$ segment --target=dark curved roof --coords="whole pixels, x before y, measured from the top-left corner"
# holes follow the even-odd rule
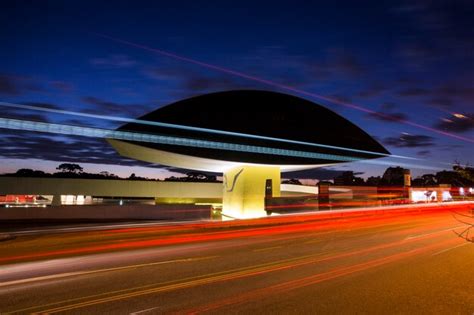
[[[139,118],[143,120],[154,121],[263,136],[277,138],[363,150],[383,154],[390,154],[387,150],[364,131],[346,119],[326,108],[310,101],[291,95],[268,91],[250,90],[236,90],[207,94],[190,98],[162,107]],[[146,133],[171,135],[204,140],[209,140],[314,152],[355,157],[362,159],[381,157],[380,156],[366,153],[352,152],[311,146],[242,137],[160,127],[133,123],[129,123],[119,128],[119,130],[136,131]],[[167,151],[200,157],[243,162],[273,164],[302,164],[333,163],[336,161],[280,156],[276,157],[262,154],[194,148],[178,146],[144,143],[136,143],[141,145]]]

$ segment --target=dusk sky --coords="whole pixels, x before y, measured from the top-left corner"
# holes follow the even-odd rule
[[[279,91],[305,98],[327,107],[355,123],[379,141],[393,154],[419,158],[414,163],[421,167],[412,169],[414,175],[436,172],[437,168],[451,169],[449,163],[474,164],[474,8],[472,1],[325,1],[285,1],[218,1],[1,1],[0,9],[0,102],[29,104],[78,112],[133,118],[184,98],[210,92],[237,89],[259,89]],[[20,167],[51,171],[61,162],[77,162],[90,172],[107,171],[123,176],[136,175],[163,178],[171,175],[170,168],[122,158],[102,139],[53,135],[0,129],[0,173],[14,172]],[[0,107],[0,117],[109,128],[121,126],[119,122]],[[381,175],[388,165],[356,163],[331,168],[364,172],[362,176]],[[311,117],[301,117],[301,124],[311,124]],[[306,177],[318,177],[317,173],[305,173]],[[270,109],[272,104],[255,104]],[[174,54],[164,54],[154,49]]]

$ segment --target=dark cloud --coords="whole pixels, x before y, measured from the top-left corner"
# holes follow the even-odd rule
[[[448,81],[445,83],[432,89],[428,99],[425,104],[445,109],[450,109],[450,111],[466,111],[471,109],[472,103],[474,99],[474,87],[466,86],[466,82],[457,79],[452,81]]]
[[[394,112],[396,113],[386,112],[373,112],[373,113],[366,114],[371,118],[382,121],[389,122],[401,122],[405,121],[409,118],[406,114],[402,113]]]
[[[40,107],[51,109],[63,109],[57,105],[53,104],[54,103],[36,102],[25,102],[21,103],[23,104]]]
[[[167,60],[167,62],[162,64],[158,66],[146,67],[142,70],[142,74],[149,78],[160,81],[167,82],[173,81],[178,81],[185,77],[187,72],[189,72],[188,66],[187,68],[186,65]]]
[[[417,155],[422,157],[426,157],[431,155],[431,151],[429,150],[420,150],[422,151],[418,151],[417,154]]]
[[[472,113],[470,114],[455,114],[447,118],[445,118],[436,123],[434,127],[440,129],[444,131],[451,132],[461,133],[469,131],[474,130],[474,114]]]
[[[420,87],[408,87],[400,89],[394,93],[397,95],[408,99],[413,98],[413,102],[417,102],[422,101],[425,105],[438,108],[454,110],[454,108],[461,110],[470,106],[474,97],[474,88],[466,85],[467,84],[459,79],[448,81],[447,79],[446,82],[440,85],[434,86],[430,88]],[[419,82],[410,84],[413,85],[418,84]]]
[[[24,120],[29,120],[43,122],[48,122],[49,120],[47,115],[41,112],[14,108],[6,107],[2,107],[0,117],[5,118]]]
[[[408,44],[400,47],[399,53],[403,57],[416,60],[423,60],[423,63],[437,57],[436,54],[436,50],[432,47],[427,46],[429,45],[423,45],[420,43],[410,43]]]
[[[70,92],[74,90],[74,86],[70,83],[69,83],[62,81],[51,81],[50,84],[53,88],[60,91],[65,93]]]
[[[405,147],[409,148],[434,146],[433,139],[432,137],[424,135],[413,135],[404,133],[397,137],[389,137],[384,139],[383,142],[387,145],[398,147]]]
[[[0,94],[12,96],[20,95],[26,92],[31,91],[38,92],[44,90],[42,86],[31,77],[14,75],[4,74],[0,74]]]
[[[365,75],[368,69],[366,65],[362,63],[356,55],[342,49],[329,49],[326,56],[318,60],[305,56],[290,53],[280,47],[263,47],[250,54],[234,56],[231,61],[235,66],[232,68],[256,78],[273,81],[279,84],[303,89],[308,88],[313,88],[317,85],[326,85],[332,82],[351,79]],[[178,64],[174,62],[166,62],[152,68],[144,69],[143,73],[148,77],[159,81],[160,85],[173,83],[178,85],[180,89],[174,96],[179,97],[186,97],[192,95],[216,91],[235,89],[277,89],[257,80],[251,80],[230,74],[213,71],[199,71],[188,65]],[[385,88],[379,84],[374,84],[371,88],[381,90]],[[225,57],[225,61],[215,63],[226,65],[230,57]]]
[[[437,107],[448,108],[453,106],[454,104],[454,103],[453,99],[448,97],[442,96],[437,96],[428,100],[427,103],[428,105],[432,105]]]
[[[217,72],[197,72],[196,70],[187,68],[181,65],[167,64],[163,66],[146,69],[144,73],[149,77],[157,81],[160,85],[172,83],[179,87],[172,90],[171,95],[177,99],[181,99],[201,94],[225,90],[248,89],[269,89],[269,86],[263,84],[231,75]]]
[[[113,164],[131,166],[150,166],[151,164],[121,157],[104,139],[58,135],[52,136],[49,134],[40,134],[17,130],[3,130],[0,139],[0,144],[2,148],[0,151],[0,156],[7,158],[29,159],[33,158],[38,159],[62,162]]]
[[[448,144],[446,145],[440,145],[439,147],[444,150],[450,150],[457,149],[465,147],[464,146],[460,144]]]
[[[98,66],[110,68],[129,68],[135,66],[137,63],[137,61],[132,59],[128,56],[119,54],[120,55],[111,55],[107,57],[103,58],[95,58],[90,61],[90,63],[96,66]]]
[[[385,102],[381,104],[380,107],[382,111],[390,111],[394,109],[395,107],[396,109],[396,104],[391,102]]]
[[[160,85],[173,83],[180,87],[173,92],[177,98],[216,91],[239,89],[273,89],[267,85],[254,80],[247,79],[231,74],[214,71],[200,71],[194,67],[173,62],[167,62],[157,66],[143,70],[145,75],[155,80],[158,80]],[[249,74],[256,77],[269,78],[280,84],[292,86],[298,86],[306,84],[309,82],[306,64],[299,56],[290,56],[280,49],[267,47],[259,50],[253,54],[237,56],[232,57],[232,62],[239,64],[238,71]]]
[[[152,105],[134,104],[121,104],[113,102],[90,96],[82,97],[82,101],[85,103],[94,106],[84,111],[91,113],[103,115],[111,114],[112,115],[129,117],[130,118],[134,118],[147,112],[153,109]]]
[[[258,49],[254,52],[244,56],[236,57],[241,64],[238,70],[254,76],[274,81],[280,84],[301,88],[313,84],[317,83],[322,80],[327,80],[332,74],[328,63],[315,60],[304,55],[295,54],[282,47],[274,46],[267,46]],[[253,84],[259,84],[254,81]]]
[[[347,103],[351,103],[352,100],[349,96],[338,93],[336,94],[331,94],[330,97],[331,98],[339,102]]]
[[[375,84],[369,85],[368,88],[358,93],[358,96],[364,98],[368,98],[373,97],[379,95],[383,92],[387,90],[387,87],[381,84],[377,83]]]
[[[417,97],[421,96],[425,96],[430,97],[429,102],[436,103],[447,103],[452,102],[452,98],[465,99],[474,99],[474,88],[469,86],[465,86],[464,82],[449,81],[441,85],[435,86],[429,89],[420,87],[410,87],[402,89],[397,92],[398,95],[410,97],[411,96]]]
[[[318,82],[321,81],[325,81],[330,79],[333,74],[333,73],[330,68],[323,65],[323,64],[312,61],[309,61],[303,64],[302,65],[302,69],[305,69],[310,80],[314,80]]]
[[[336,51],[334,59],[330,65],[338,74],[342,73],[343,74],[354,77],[359,77],[366,74],[367,69],[358,59],[355,55],[347,52],[340,51]]]
[[[214,90],[223,90],[244,89],[255,88],[261,85],[238,78],[230,76],[221,75],[217,76],[191,75],[183,80],[183,88],[188,91],[193,92],[200,92]]]
[[[16,95],[20,94],[20,90],[16,83],[16,79],[15,81],[13,77],[7,75],[1,74],[0,75],[0,94],[9,95]]]
[[[472,16],[474,12],[471,1],[465,1],[461,0],[455,1],[429,0],[418,0],[416,1],[409,0],[398,2],[398,6],[394,8],[393,12],[406,16],[417,30],[430,34],[434,33],[438,35],[438,40],[443,40],[447,38],[465,38],[473,35],[472,24]]]
[[[116,111],[121,107],[119,104],[112,102],[106,101],[95,97],[89,96],[87,96],[82,98],[82,102],[92,105],[93,105],[98,108],[96,109],[102,112],[112,112]]]
[[[418,97],[419,96],[423,96],[430,95],[430,91],[428,89],[422,88],[406,88],[401,90],[400,90],[396,93],[400,96],[412,97],[414,96]]]
[[[336,48],[329,48],[325,58],[319,60],[315,60],[305,57],[299,57],[295,66],[303,72],[302,77],[311,82],[315,80],[323,80],[326,82],[329,80],[341,80],[357,78],[368,75],[369,67],[361,61],[357,55],[344,49]],[[381,84],[373,84],[366,91],[362,91],[360,96],[377,93],[380,93],[384,88]],[[285,57],[286,60],[296,59],[295,57],[290,55]],[[285,60],[282,61],[284,62],[276,63],[277,65],[286,64]]]
[[[474,14],[474,8],[471,1],[464,1],[420,0],[415,1],[409,0],[398,2],[397,7],[393,11],[401,20],[405,25],[406,29],[410,32],[410,36],[406,36],[401,51],[412,65],[422,65],[429,61],[442,62],[449,58],[464,58],[472,60],[472,51],[474,45],[471,39],[474,35],[474,30],[472,27],[472,17]]]
[[[402,112],[398,112],[392,111],[397,108],[395,107],[397,106],[393,103],[389,102],[385,102],[380,105],[380,110],[378,111],[372,112],[367,114],[368,117],[372,119],[379,120],[385,122],[402,122],[408,120],[408,116]]]
[[[433,90],[434,95],[440,97],[457,97],[459,98],[472,100],[474,97],[474,88],[472,87],[468,87],[464,86],[464,84],[456,82],[449,82],[439,86]]]

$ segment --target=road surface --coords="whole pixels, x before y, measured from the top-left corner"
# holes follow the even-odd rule
[[[278,224],[222,227],[196,226],[189,230],[173,228],[171,234],[163,233],[163,227],[135,227],[118,230],[88,231],[51,236],[39,235],[28,235],[0,244],[0,299],[0,313],[137,314],[187,313],[234,314],[289,314],[352,314],[357,313],[388,314],[413,313],[474,314],[474,244],[457,236],[453,231],[462,231],[466,224],[456,220],[450,210],[406,212],[313,221],[292,219]],[[64,237],[64,247],[46,248],[54,241],[60,242],[60,237]],[[470,208],[463,204],[456,211],[466,211]],[[89,251],[70,251],[79,248],[95,248]],[[98,240],[99,245],[91,245],[90,238]],[[120,244],[124,247],[106,247],[111,244]]]

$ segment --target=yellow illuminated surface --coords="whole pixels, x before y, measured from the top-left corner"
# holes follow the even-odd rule
[[[156,197],[155,200],[155,204],[194,204],[198,205],[221,204],[221,199],[219,198],[196,198],[168,197]]]
[[[239,166],[229,170],[224,173],[223,198],[223,207],[222,209],[223,219],[241,218],[253,218],[262,217],[267,215],[264,208],[265,190],[266,180],[271,178],[272,182],[273,197],[280,197],[280,167],[256,166]]]

